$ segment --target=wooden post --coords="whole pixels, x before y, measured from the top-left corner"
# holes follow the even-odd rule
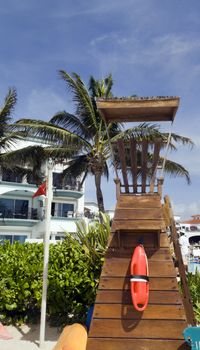
[[[164,182],[164,178],[159,178],[157,179],[158,193],[162,199],[162,187]]]
[[[114,180],[114,181],[116,185],[116,198],[118,201],[120,194],[120,180],[121,179],[117,178],[115,179]]]

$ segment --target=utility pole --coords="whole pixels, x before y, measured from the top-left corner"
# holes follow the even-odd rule
[[[45,337],[46,315],[47,293],[48,277],[48,273],[49,251],[49,246],[50,232],[51,210],[51,206],[53,195],[52,182],[52,178],[53,162],[50,158],[47,162],[47,176],[46,191],[45,212],[45,225],[44,246],[44,253],[43,274],[43,284],[42,299],[41,308],[40,329],[40,338],[39,347],[40,349],[44,348],[45,342]]]

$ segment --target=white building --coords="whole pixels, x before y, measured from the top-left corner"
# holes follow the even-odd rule
[[[44,214],[45,212],[45,196],[42,196],[31,198],[38,188],[31,179],[28,184],[26,179],[7,171],[0,171],[0,241],[7,239],[11,242],[18,241],[23,242],[27,239],[43,238],[45,230]],[[76,222],[84,216],[84,193],[83,188],[80,190],[80,184],[73,179],[70,179],[61,184],[60,175],[64,167],[61,163],[54,166],[53,173],[53,198],[51,212],[51,221],[50,225],[51,239],[59,239],[64,236],[66,232],[72,233],[76,232]],[[33,141],[26,142],[24,141],[17,145],[17,149],[23,148],[23,147],[35,144],[39,145],[42,142]]]
[[[99,217],[99,211],[98,204],[95,202],[91,202],[87,201],[86,203],[85,201],[84,210],[85,216],[89,218],[90,219],[94,219]],[[105,210],[105,213],[109,215],[110,219],[112,220],[114,216],[114,210]]]

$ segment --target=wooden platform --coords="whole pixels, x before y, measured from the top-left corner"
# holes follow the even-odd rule
[[[184,342],[182,332],[187,325],[186,318],[181,296],[179,292],[176,277],[176,272],[172,260],[169,248],[169,241],[166,233],[162,231],[164,227],[160,197],[156,195],[121,195],[118,200],[114,217],[108,249],[102,271],[95,304],[94,312],[88,339],[87,350],[179,350],[184,350],[189,349]],[[134,248],[142,238],[149,262],[150,280],[150,291],[149,304],[146,310],[141,313],[136,311],[133,306],[131,301],[129,277],[130,273],[130,261]]]
[[[162,208],[160,199],[159,195],[152,194],[148,195],[147,194],[143,195],[123,194],[125,195],[120,195],[116,208],[112,228],[112,232],[115,232],[119,230],[141,230],[154,231],[161,230],[165,229],[165,224],[162,213]]]

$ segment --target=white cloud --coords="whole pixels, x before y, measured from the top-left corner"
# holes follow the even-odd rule
[[[200,200],[195,201],[190,203],[172,203],[173,211],[175,215],[180,215],[182,220],[185,219],[190,219],[191,216],[200,213]]]
[[[117,62],[132,63],[143,65],[159,64],[163,62],[163,58],[168,61],[168,67],[170,63],[169,59],[173,59],[173,61],[177,62],[182,59],[188,54],[193,54],[200,50],[200,42],[198,38],[188,36],[178,35],[174,33],[166,35],[153,37],[149,40],[143,40],[133,32],[130,36],[125,36],[118,32],[113,32],[92,39],[90,44],[93,54],[101,60],[104,56],[109,57],[110,54],[113,58],[113,48],[114,48]],[[102,47],[106,45],[105,50],[102,52]],[[111,44],[109,48],[108,44]]]
[[[132,6],[139,3],[138,0],[126,0],[126,6],[124,6],[124,3],[120,0],[112,0],[108,1],[104,0],[100,1],[96,0],[92,0],[92,1],[85,2],[81,2],[76,5],[73,1],[73,4],[70,8],[70,5],[65,8],[62,7],[61,9],[55,9],[53,13],[52,12],[52,17],[64,19],[69,19],[74,17],[83,16],[92,16],[97,15],[99,16],[108,13],[112,13],[112,15],[116,12],[122,10],[122,11],[126,10],[126,7]]]

